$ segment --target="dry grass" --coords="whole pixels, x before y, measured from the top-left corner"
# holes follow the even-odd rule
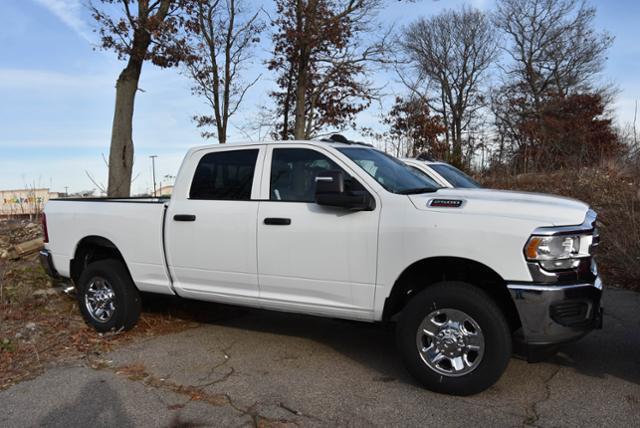
[[[485,177],[481,180],[486,187],[556,194],[581,200],[591,205],[599,213],[599,218],[602,244],[599,248],[598,259],[599,267],[607,284],[611,286],[640,290],[640,193],[639,189],[640,177],[621,168],[607,169],[584,168],[579,170],[550,173],[525,174],[514,176],[505,175]]]
[[[38,374],[47,366],[64,361],[77,359],[110,351],[114,348],[138,339],[176,332],[198,325],[182,313],[173,314],[181,309],[165,302],[163,306],[146,307],[137,326],[129,332],[119,332],[100,334],[86,325],[81,317],[74,298],[64,294],[52,284],[35,261],[22,262],[27,266],[10,267],[3,283],[6,298],[0,304],[0,390]],[[40,295],[34,292],[45,292]]]
[[[182,330],[195,324],[178,305],[172,306],[170,302],[156,301],[146,307],[139,323],[130,333],[99,334],[85,324],[81,317],[74,298],[62,293],[62,287],[69,285],[63,282],[53,282],[40,267],[36,254],[19,260],[0,259],[0,391],[21,380],[30,378],[40,373],[46,366],[71,359],[83,358],[89,354],[103,353],[115,347],[141,337],[154,336]],[[30,239],[40,232],[24,222],[3,222],[0,227],[0,251],[15,243]]]

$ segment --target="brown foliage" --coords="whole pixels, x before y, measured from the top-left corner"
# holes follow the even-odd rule
[[[405,155],[414,157],[424,153],[439,159],[445,159],[449,148],[437,138],[446,131],[441,117],[432,115],[428,105],[418,98],[410,98],[406,100],[400,97],[396,97],[395,104],[382,122],[389,126],[388,134],[390,139],[397,142],[407,141]]]
[[[169,67],[177,65],[184,57],[184,41],[178,36],[180,32],[184,19],[179,12],[188,0],[162,0],[156,1],[142,0],[138,1],[128,0],[99,0],[106,7],[100,8],[92,4],[91,8],[92,14],[98,25],[98,33],[101,39],[100,48],[115,51],[121,60],[133,59],[140,62],[148,60],[161,67]]]
[[[276,103],[277,123],[274,137],[285,138],[309,139],[325,126],[337,127],[352,124],[355,115],[369,106],[373,96],[372,85],[366,78],[366,64],[379,59],[382,49],[379,44],[363,48],[358,47],[358,35],[367,28],[369,15],[377,8],[378,0],[351,0],[347,1],[325,0],[276,0],[277,17],[270,23],[275,30],[273,37],[273,57],[268,63],[268,69],[277,72],[276,82],[280,89],[270,93]]]
[[[577,94],[564,97],[558,96],[546,100],[541,107],[539,116],[529,117],[518,124],[521,134],[527,142],[518,148],[513,159],[527,170],[528,163],[535,169],[548,171],[568,167],[576,167],[580,165],[595,165],[618,156],[622,151],[623,147],[612,127],[611,120],[604,115],[604,104],[601,96],[597,94]]]

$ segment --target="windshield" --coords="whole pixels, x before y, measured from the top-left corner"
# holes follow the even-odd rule
[[[448,181],[454,188],[481,188],[480,184],[472,178],[460,170],[451,165],[447,164],[430,164],[429,166]]]
[[[412,194],[432,192],[436,191],[439,187],[430,179],[414,171],[402,162],[397,159],[378,150],[366,148],[352,148],[350,147],[337,149],[352,160],[369,175],[387,190],[393,193],[402,194]]]

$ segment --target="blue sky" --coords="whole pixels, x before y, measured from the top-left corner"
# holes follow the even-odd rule
[[[123,66],[112,53],[93,49],[97,39],[92,31],[93,23],[81,0],[6,0],[0,15],[0,190],[36,185],[63,192],[66,185],[72,191],[95,188],[84,172],[89,171],[99,182],[106,184],[107,169],[101,157],[108,154],[116,79]],[[206,112],[203,102],[190,94],[188,80],[176,69],[162,70],[145,63],[140,84],[144,92],[138,92],[134,122],[135,162],[134,175],[139,175],[132,186],[135,193],[151,188],[150,154],[157,154],[157,176],[174,175],[187,148],[204,143],[191,120],[192,115]],[[616,39],[610,52],[603,79],[616,85],[620,91],[615,103],[615,119],[620,125],[633,120],[635,100],[640,99],[640,3],[636,0],[590,0],[598,11],[596,22],[598,29],[610,31]],[[256,52],[254,63],[247,70],[248,77],[264,73],[259,83],[251,91],[230,129],[230,142],[248,140],[244,126],[253,120],[260,107],[268,103],[267,95],[273,84],[273,77],[264,71],[263,61],[269,56],[269,43],[264,43]],[[458,6],[464,3],[490,10],[494,0],[430,0],[409,4],[390,1],[380,16],[384,24],[401,26],[420,16],[427,16],[445,8]],[[373,77],[378,84],[386,84],[390,100],[398,87],[391,72],[379,72]],[[380,111],[377,104],[357,118],[359,126],[376,126]],[[268,8],[271,2],[263,1]]]

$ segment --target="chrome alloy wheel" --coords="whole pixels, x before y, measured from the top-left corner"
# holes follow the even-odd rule
[[[482,360],[485,344],[482,332],[477,322],[467,314],[455,309],[445,308],[436,310],[428,314],[421,323],[417,331],[416,344],[421,357],[428,367],[440,374],[452,377],[463,376],[476,369]]]
[[[88,285],[84,294],[84,300],[87,311],[93,319],[101,323],[106,323],[111,319],[116,310],[115,299],[115,294],[111,285],[104,278],[96,277],[91,280]]]

